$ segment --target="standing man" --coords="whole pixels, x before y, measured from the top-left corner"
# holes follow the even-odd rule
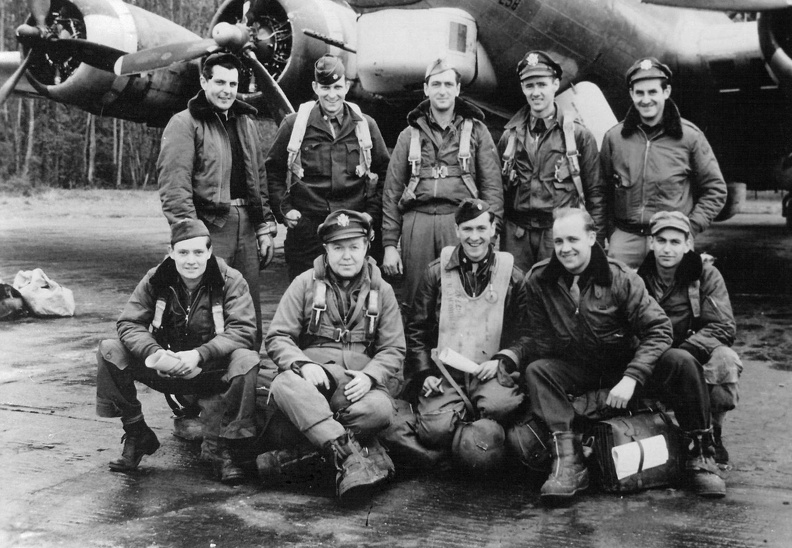
[[[650,386],[673,408],[680,426],[690,440],[686,463],[687,478],[694,491],[703,496],[725,496],[725,486],[712,459],[709,400],[702,371],[695,363],[675,358],[679,350],[669,349],[672,341],[672,324],[656,301],[650,297],[640,277],[620,262],[609,260],[596,240],[597,234],[590,214],[578,209],[564,208],[556,211],[553,232],[555,255],[532,268],[525,282],[525,306],[530,332],[522,339],[525,354],[531,358],[525,373],[532,412],[547,425],[553,436],[553,471],[541,489],[541,497],[548,501],[568,500],[589,486],[589,475],[584,461],[580,442],[571,429],[574,411],[568,395],[577,396],[594,389],[612,387],[605,404],[623,410],[639,387]],[[665,352],[669,359],[660,359]]]
[[[650,243],[651,250],[638,271],[645,283],[650,295],[659,303],[672,322],[674,339],[672,347],[678,349],[677,358],[694,362],[696,368],[702,368],[709,391],[714,443],[714,459],[719,464],[728,464],[728,452],[722,443],[722,427],[726,412],[734,408],[738,400],[738,379],[743,368],[740,358],[731,348],[735,340],[736,327],[729,296],[723,277],[715,267],[692,249],[690,220],[682,212],[657,212],[650,221],[651,236]]]
[[[287,116],[280,125],[266,161],[273,211],[277,219],[288,227],[284,250],[290,280],[312,267],[315,258],[323,254],[322,242],[317,235],[317,228],[330,213],[344,208],[366,214],[378,233],[382,216],[382,184],[390,157],[376,121],[361,112],[358,106],[345,100],[351,84],[346,78],[344,65],[338,57],[327,54],[316,61],[312,86],[318,101],[302,104],[296,114]],[[373,252],[375,260],[381,260],[381,253]]]
[[[255,310],[257,326],[256,349],[261,346],[262,336],[259,291],[259,269],[271,262],[274,251],[273,237],[277,234],[277,226],[270,210],[263,155],[258,132],[253,119],[257,112],[253,107],[236,99],[241,65],[236,57],[227,53],[214,53],[204,61],[200,78],[202,89],[188,104],[187,109],[174,115],[164,130],[158,164],[159,190],[163,211],[171,225],[183,218],[199,219],[205,223],[212,237],[215,254],[242,273],[249,288]]]
[[[147,273],[133,292],[117,323],[119,339],[101,341],[97,355],[97,414],[102,417],[121,417],[124,431],[122,456],[109,464],[112,471],[127,472],[135,469],[144,455],[152,455],[160,445],[155,433],[145,423],[135,386],[135,380],[165,394],[205,396],[221,394],[221,411],[219,439],[213,463],[221,481],[231,484],[241,480],[244,474],[234,460],[246,453],[255,433],[255,392],[259,360],[258,352],[253,350],[255,341],[255,316],[251,297],[241,274],[213,255],[210,233],[202,221],[186,219],[172,225],[168,258]]]
[[[389,390],[393,389],[401,375],[405,352],[405,342],[401,316],[393,290],[383,279],[377,266],[366,258],[372,233],[369,216],[349,210],[336,210],[318,228],[326,252],[314,260],[314,266],[294,279],[281,300],[266,337],[267,352],[280,371],[272,383],[271,392],[274,403],[315,449],[331,456],[337,467],[337,495],[341,503],[360,498],[361,494],[390,477],[394,473],[393,463],[373,436],[390,425],[395,409]],[[273,463],[283,473],[287,473],[290,464],[297,465],[308,458],[296,447],[292,455],[276,452],[259,458],[260,474]]]
[[[505,191],[505,226],[502,249],[514,255],[516,265],[526,272],[538,261],[553,256],[552,232],[553,210],[562,207],[585,207],[593,217],[600,244],[605,242],[605,206],[604,185],[600,182],[597,146],[593,134],[568,113],[561,112],[553,100],[559,88],[562,69],[549,55],[541,51],[529,51],[520,62],[517,68],[522,90],[528,104],[520,109],[507,124],[498,145],[503,164],[503,184]]]
[[[426,68],[423,93],[429,98],[408,114],[408,127],[399,135],[388,170],[383,199],[383,244],[385,248],[383,271],[389,275],[404,274],[403,310],[408,313],[423,273],[429,263],[438,257],[443,248],[457,243],[454,214],[459,204],[466,198],[479,198],[488,203],[499,226],[503,213],[503,196],[498,158],[493,140],[483,121],[485,116],[478,108],[459,97],[461,76],[453,66],[443,59],[439,59]],[[401,236],[401,257],[396,249]]]
[[[689,217],[693,237],[705,230],[721,210],[726,201],[727,189],[716,158],[704,134],[694,125],[681,117],[678,108],[670,98],[672,71],[654,57],[637,60],[627,72],[626,78],[633,103],[623,121],[609,130],[604,137],[601,153],[601,175],[607,189],[609,221],[612,225],[609,243],[609,256],[620,260],[632,268],[639,268],[649,250],[649,220],[657,211],[680,211]]]
[[[408,361],[412,387],[421,389],[418,400],[417,427],[418,438],[428,447],[449,450],[457,427],[464,421],[472,422],[479,417],[497,422],[501,427],[509,421],[524,399],[510,373],[518,371],[522,350],[516,346],[519,310],[517,291],[513,288],[522,280],[522,272],[514,266],[511,254],[495,251],[492,243],[496,230],[496,219],[488,203],[478,199],[467,198],[461,203],[455,214],[457,245],[444,248],[439,258],[431,263],[426,270],[416,293],[412,319],[408,326]],[[433,348],[440,352],[451,349],[479,366],[476,373],[466,373],[442,366],[431,355]]]

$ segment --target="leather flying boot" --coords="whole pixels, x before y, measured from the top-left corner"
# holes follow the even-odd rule
[[[360,445],[355,439],[352,433],[349,431],[344,435],[328,443],[328,448],[332,453],[337,471],[336,480],[336,493],[338,500],[341,505],[367,501],[373,491],[374,487],[386,479],[387,475],[378,468],[371,460],[364,456]]]
[[[696,431],[685,432],[692,442],[688,449],[687,460],[685,464],[685,471],[688,482],[694,492],[702,497],[717,498],[725,496],[726,492],[725,482],[720,476],[720,470],[717,465],[714,458],[715,451],[713,447],[712,430],[696,430]]]
[[[312,445],[305,443],[292,448],[269,451],[259,455],[256,459],[258,474],[262,482],[268,485],[276,485],[284,483],[306,483],[312,481],[320,476],[325,462],[321,455]]]
[[[222,483],[229,485],[233,485],[241,483],[245,479],[245,474],[243,469],[235,463],[231,456],[226,440],[219,438],[217,450],[218,452],[217,456],[213,463],[215,475]]]
[[[363,449],[364,454],[367,454],[368,459],[373,462],[382,473],[385,474],[385,479],[388,480],[392,478],[395,474],[395,466],[386,449],[384,448],[376,437],[371,437],[366,442],[361,444]]]
[[[552,502],[570,500],[579,491],[587,489],[589,485],[589,473],[585,464],[580,441],[572,431],[553,432],[552,455],[553,453],[552,472],[541,488],[541,497],[543,501]]]
[[[117,472],[124,472],[136,469],[144,455],[151,455],[161,446],[155,434],[143,420],[124,426],[125,433],[122,438],[124,445],[121,457],[109,463],[110,470]]]
[[[713,438],[714,460],[719,465],[727,465],[729,461],[729,454],[722,441],[722,426],[713,426]]]

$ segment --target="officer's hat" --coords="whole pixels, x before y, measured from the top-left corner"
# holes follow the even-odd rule
[[[427,81],[431,76],[445,72],[449,70],[453,70],[455,72],[459,75],[459,73],[456,67],[444,58],[439,58],[427,66],[424,80]]]
[[[526,52],[522,60],[518,63],[517,72],[521,81],[530,77],[547,76],[555,78],[561,78],[563,72],[561,66],[552,59],[547,53],[537,50]]]
[[[629,68],[626,74],[626,79],[628,86],[632,86],[636,82],[641,80],[658,78],[666,80],[671,80],[672,72],[668,66],[659,62],[655,57],[647,57],[638,60]]]
[[[327,243],[343,239],[358,237],[362,236],[370,240],[372,232],[371,225],[367,215],[351,210],[342,209],[333,212],[328,215],[323,223],[318,227],[317,232],[323,243]]]
[[[345,68],[340,58],[330,54],[325,54],[315,62],[314,73],[314,80],[321,85],[329,85],[333,84],[341,79],[345,77]]]
[[[691,233],[691,225],[688,217],[682,213],[677,211],[661,211],[654,214],[650,220],[650,233],[654,235],[667,228],[671,228],[682,232],[689,236]]]
[[[465,198],[459,205],[455,213],[455,221],[458,226],[465,222],[469,221],[478,217],[491,209],[488,203],[482,200],[473,198]]]
[[[171,246],[172,246],[181,241],[203,236],[210,236],[208,229],[202,221],[195,219],[186,218],[178,221],[171,226]]]

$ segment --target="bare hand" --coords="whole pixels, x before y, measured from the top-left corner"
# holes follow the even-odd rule
[[[630,377],[623,377],[621,381],[615,386],[611,390],[606,400],[606,405],[618,409],[622,409],[626,408],[634,393],[637,382],[636,380]]]
[[[384,249],[384,256],[382,266],[383,272],[387,275],[395,275],[403,273],[403,266],[401,257],[395,246],[386,246]]]
[[[300,369],[301,374],[304,379],[318,388],[318,387],[322,385],[328,390],[330,386],[326,371],[320,365],[313,363],[305,363]]]
[[[301,217],[301,213],[298,210],[292,209],[284,215],[287,228],[294,228],[297,224]]]
[[[478,379],[482,382],[486,382],[495,377],[498,368],[499,362],[498,360],[489,360],[484,362],[480,366],[480,370],[476,375]]]
[[[444,391],[441,385],[442,383],[442,379],[438,377],[432,376],[428,376],[425,380],[423,384],[422,389],[424,397],[429,397],[433,395],[442,394]]]
[[[178,367],[171,371],[170,375],[174,377],[185,377],[193,374],[198,367],[201,359],[197,350],[191,350],[185,351],[176,352],[175,355],[181,362]]]
[[[264,234],[257,237],[259,249],[260,265],[260,269],[266,268],[272,261],[274,257],[274,242],[272,237],[268,234]]]
[[[371,378],[366,373],[359,371],[348,370],[344,372],[349,376],[353,377],[351,381],[345,385],[344,394],[350,402],[355,403],[371,390],[373,383]]]

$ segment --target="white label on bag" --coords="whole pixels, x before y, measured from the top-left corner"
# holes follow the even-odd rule
[[[618,480],[638,473],[643,452],[643,463],[640,470],[644,470],[663,465],[668,461],[669,455],[666,439],[662,434],[656,436],[614,447],[611,451]]]

